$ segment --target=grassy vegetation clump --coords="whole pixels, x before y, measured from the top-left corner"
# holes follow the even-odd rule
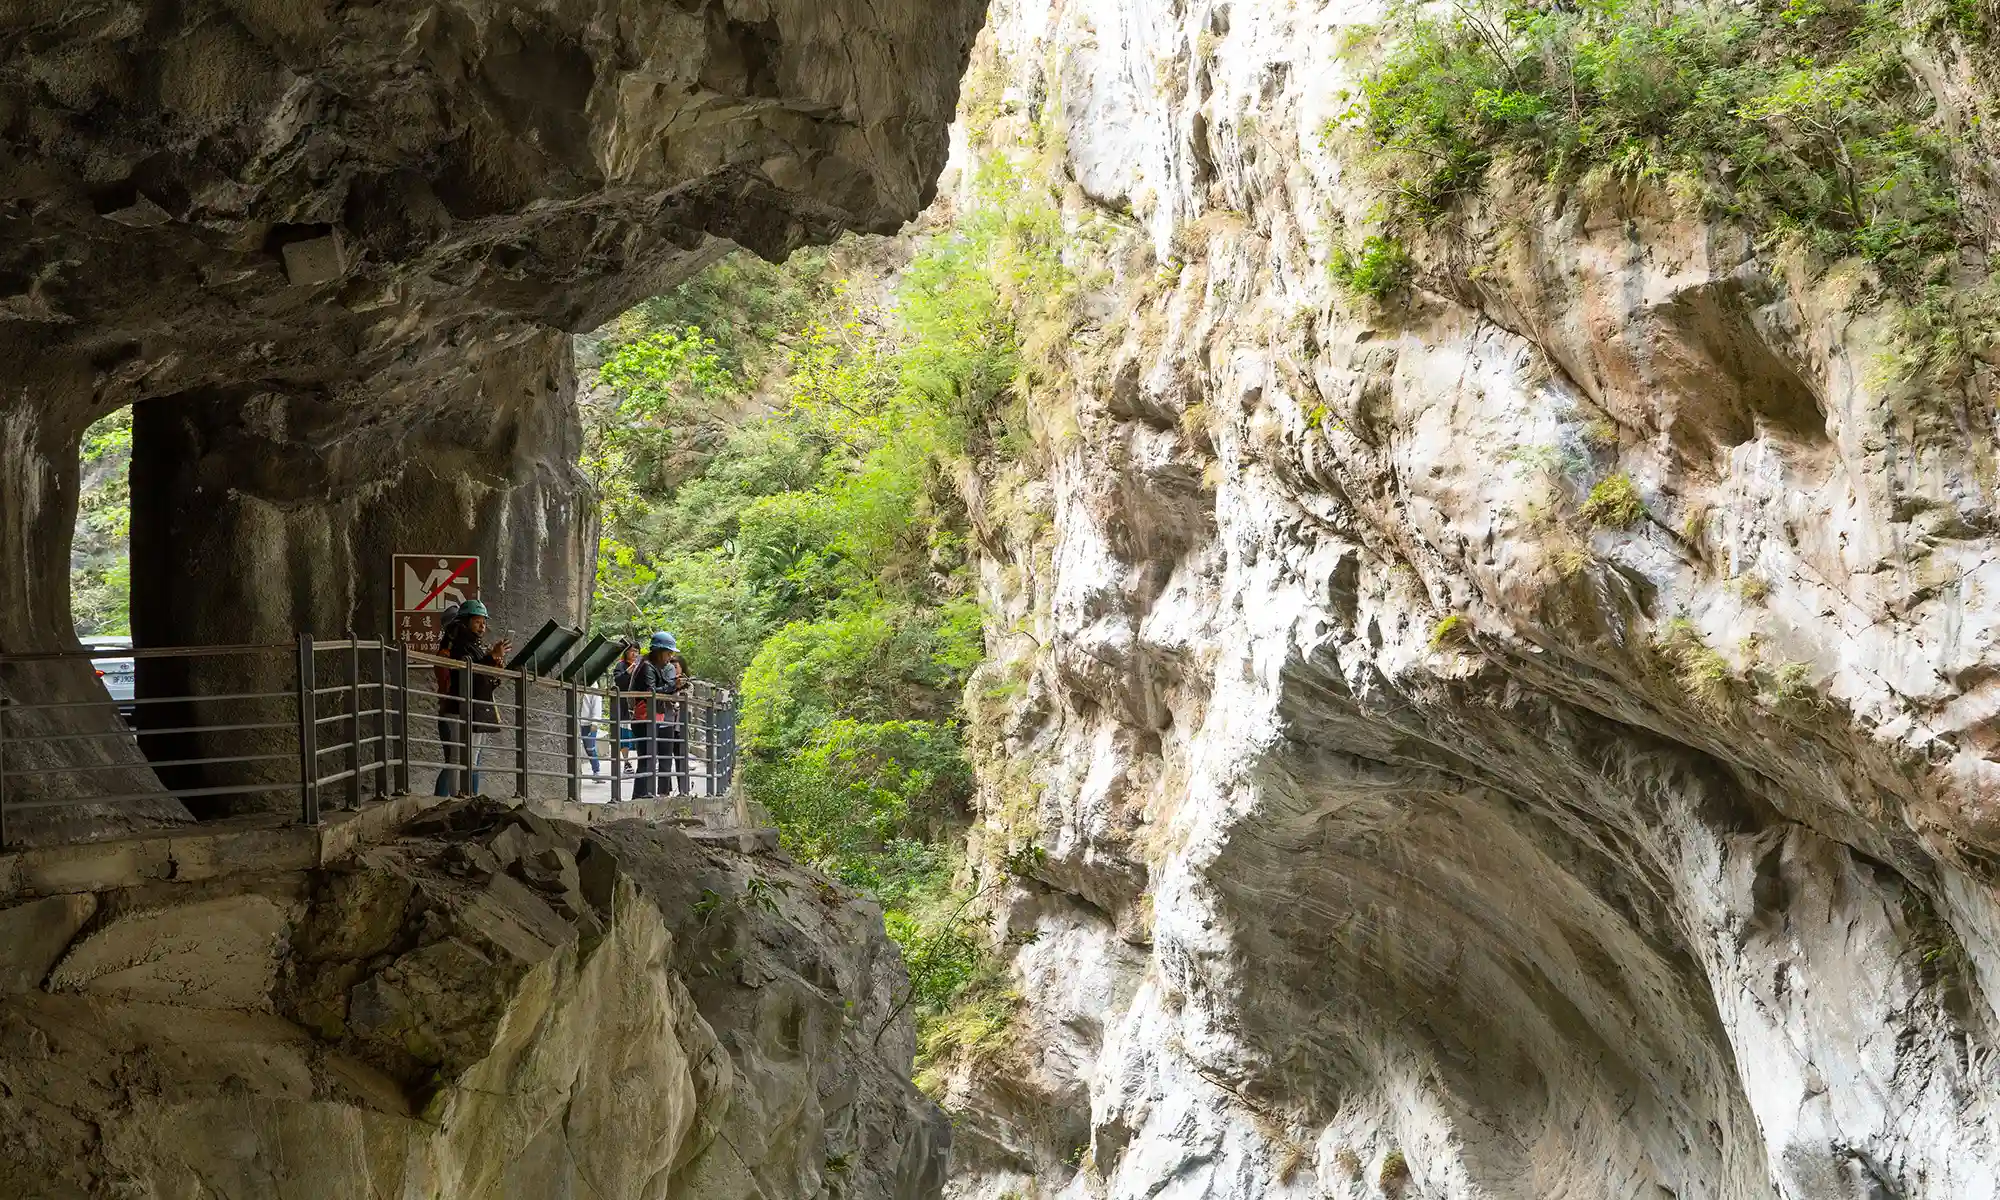
[[[1410,1180],[1411,1173],[1406,1157],[1400,1149],[1392,1149],[1385,1155],[1378,1173],[1378,1185],[1386,1192],[1394,1193]]]
[[[1470,644],[1472,627],[1469,619],[1463,615],[1454,613],[1441,618],[1433,627],[1429,641],[1430,648],[1434,651],[1462,648]]]
[[[1404,288],[1410,281],[1415,264],[1401,241],[1380,235],[1370,235],[1364,239],[1357,251],[1343,245],[1335,250],[1329,266],[1334,281],[1351,293],[1381,301]]]
[[[935,1015],[923,1022],[919,1042],[919,1065],[916,1081],[923,1090],[935,1096],[943,1093],[946,1071],[955,1066],[974,1066],[991,1062],[1012,1046],[1016,1027],[1014,1019],[1022,1001],[1019,994],[990,972],[975,976]]]
[[[1942,140],[1930,125],[1932,103],[1910,71],[1901,47],[1914,34],[1977,40],[1984,31],[1974,7],[1946,0],[1763,0],[1662,5],[1621,0],[1402,6],[1389,19],[1390,50],[1365,81],[1353,116],[1374,148],[1395,218],[1429,222],[1484,187],[1495,165],[1509,158],[1529,164],[1554,186],[1575,183],[1594,171],[1672,181],[1760,231],[1797,233],[1828,257],[1862,255],[1907,288],[1919,284],[1966,236]]]
[[[1762,603],[1770,594],[1770,583],[1762,575],[1746,572],[1733,581],[1736,592],[1746,603],[1755,604]]]
[[[1646,516],[1647,511],[1638,491],[1631,478],[1621,472],[1605,478],[1591,489],[1581,509],[1582,516],[1596,525],[1622,529],[1628,528]]]
[[[1727,660],[1705,642],[1691,621],[1682,616],[1669,620],[1654,638],[1654,648],[1667,662],[1677,682],[1699,707],[1713,714],[1729,709],[1733,696],[1735,680]]]

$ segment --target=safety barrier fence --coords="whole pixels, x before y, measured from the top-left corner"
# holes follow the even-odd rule
[[[486,785],[500,776],[516,797],[582,801],[681,797],[726,827],[741,811],[725,805],[735,770],[735,695],[701,680],[674,694],[621,693],[582,682],[440,658],[386,640],[301,638],[293,645],[249,645],[0,655],[0,677],[10,695],[0,701],[0,848],[9,842],[9,818],[39,809],[193,801],[258,810],[282,809],[291,793],[301,823],[319,824],[323,810],[360,807],[365,800],[424,789],[436,794],[499,793]],[[137,695],[115,701],[92,681],[91,661],[129,656],[137,662]]]

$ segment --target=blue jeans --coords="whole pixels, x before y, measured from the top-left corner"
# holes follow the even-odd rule
[[[472,727],[470,755],[463,742],[466,728],[458,717],[439,717],[439,740],[441,744],[443,761],[448,765],[440,768],[434,790],[434,796],[446,797],[458,794],[456,787],[458,772],[453,765],[462,764],[468,766],[468,783],[464,794],[478,795],[480,787],[479,767],[484,729],[476,724]]]
[[[588,758],[593,776],[600,774],[600,761],[598,749],[598,732],[594,725],[585,724],[581,728],[581,735]]]

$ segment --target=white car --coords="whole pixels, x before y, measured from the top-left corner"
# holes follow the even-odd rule
[[[111,699],[118,703],[120,713],[129,719],[133,715],[135,691],[135,662],[131,656],[98,656],[93,654],[92,663],[97,676],[105,687]],[[132,643],[129,637],[115,636],[91,636],[78,639],[90,651],[130,651]]]

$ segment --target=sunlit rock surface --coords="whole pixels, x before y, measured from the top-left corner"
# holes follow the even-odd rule
[[[1007,1051],[958,1073],[947,1101],[962,1126],[951,1195],[1136,1198],[1967,1198],[2000,1196],[1994,992],[2000,981],[1994,739],[2000,598],[1990,364],[1955,389],[1917,389],[1884,381],[1891,331],[1861,267],[1756,258],[1746,238],[1644,188],[1607,187],[1503,230],[1483,208],[1463,231],[1464,260],[1383,311],[1338,294],[1326,265],[1374,199],[1318,137],[1353,82],[1339,47],[1359,8],[1099,1],[1001,4],[968,88],[986,87],[995,144],[1058,146],[1066,159],[1069,220],[1106,208],[1130,230],[1076,260],[1094,279],[1063,362],[1075,379],[1037,398],[1049,467],[1025,481],[989,466],[987,481],[1049,520],[991,519],[985,587],[1001,631],[985,694],[1019,694],[988,715],[985,839],[1046,848],[1038,879],[996,916],[1023,1001]],[[1576,514],[1591,486],[1624,473],[1647,511],[1627,529],[1595,527]]]
[[[914,1034],[898,1003],[907,980],[877,910],[779,859],[698,845],[676,830],[627,823],[584,829],[473,800],[420,816],[397,837],[329,870],[248,870],[199,882],[158,882],[0,907],[0,926],[13,934],[0,984],[0,1192],[10,1196],[196,1196],[244,1200],[384,1197],[720,1200],[807,1197],[921,1200],[939,1194],[951,1135],[942,1115],[908,1083]]]

